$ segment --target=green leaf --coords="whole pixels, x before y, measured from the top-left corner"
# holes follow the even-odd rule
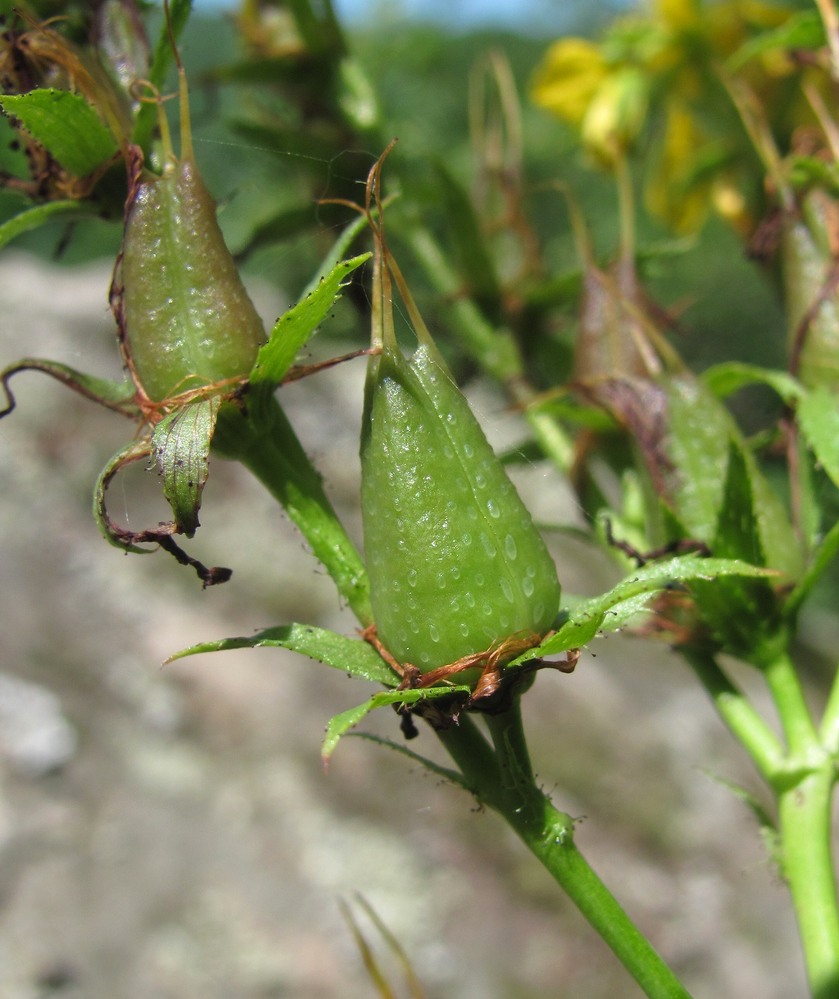
[[[268,647],[283,647],[325,664],[355,677],[392,687],[398,684],[399,678],[390,668],[368,642],[358,639],[353,639],[328,630],[296,623],[265,629],[249,637],[239,637],[201,643],[176,653],[167,659],[167,663],[192,655],[245,648]]]
[[[366,216],[361,215],[344,228],[329,250],[320,267],[304,290],[301,299],[317,291],[322,281],[328,278],[343,263],[351,245],[359,235],[367,228],[368,220]],[[369,252],[364,258],[359,257],[353,258],[361,263],[370,258]]]
[[[689,374],[667,378],[663,386],[667,396],[668,418],[664,475],[670,470],[673,509],[692,537],[708,542],[714,533],[722,499],[730,441],[735,428],[726,407],[708,391],[702,383]]]
[[[191,538],[199,525],[198,514],[201,502],[201,494],[207,479],[209,451],[222,399],[218,396],[186,404],[160,421],[155,428],[152,438],[152,454],[159,473],[162,477],[164,494],[172,509],[178,531]]]
[[[54,219],[67,218],[72,219],[90,217],[93,213],[91,208],[88,204],[73,200],[67,199],[48,202],[27,208],[0,225],[0,248],[2,248],[18,236],[38,228]]]
[[[316,288],[307,295],[296,305],[277,320],[269,340],[260,350],[250,377],[252,385],[266,384],[279,385],[295,360],[299,351],[328,315],[349,275],[370,257],[369,252],[338,263],[328,275],[321,277]]]
[[[839,486],[839,397],[827,387],[822,386],[814,389],[806,394],[801,400],[797,412],[799,426],[818,463],[824,470],[834,484]]]
[[[147,441],[140,440],[131,442],[118,450],[108,461],[97,479],[94,490],[93,515],[101,533],[110,544],[125,551],[140,554],[147,554],[154,549],[141,547],[134,542],[132,534],[119,528],[111,519],[107,512],[106,493],[111,480],[123,468],[130,464],[149,457],[150,451]]]
[[[760,533],[760,526],[755,512],[750,471],[745,461],[743,452],[732,439],[729,446],[729,456],[727,466],[725,488],[711,548],[715,555],[728,558],[740,558],[756,565],[765,565],[765,554]]]
[[[418,702],[457,695],[467,696],[471,695],[471,689],[467,686],[455,686],[453,687],[433,687],[422,689],[395,690],[376,694],[363,703],[334,716],[327,725],[326,735],[322,747],[322,756],[324,763],[328,763],[341,737],[358,724],[368,713],[377,708],[395,704],[414,704]]]
[[[0,105],[4,112],[17,118],[28,132],[66,169],[77,176],[85,176],[104,163],[117,152],[117,142],[94,109],[81,95],[67,91],[51,89],[37,89],[24,94],[0,96]]]
[[[779,604],[767,579],[744,580],[728,578],[709,581],[695,581],[691,588],[705,623],[726,650],[750,660],[760,643],[757,637],[766,638],[779,624]],[[766,565],[762,531],[772,532],[771,517],[762,518],[754,487],[757,483],[740,447],[732,440],[730,444],[725,486],[712,548],[721,557],[738,558],[757,565]]]
[[[359,266],[371,257],[366,253],[336,264],[328,274],[317,278],[317,284],[311,285],[300,302],[277,320],[268,342],[262,347],[250,378],[253,384],[266,383],[279,384],[293,363],[301,349],[322,323],[339,297],[340,288],[344,287],[346,278]]]
[[[540,645],[528,651],[510,663],[508,669],[521,665],[534,658],[558,654],[587,644],[599,633],[620,630],[641,611],[652,594],[678,584],[699,580],[713,580],[725,576],[738,576],[758,578],[773,575],[771,571],[731,559],[705,558],[687,554],[664,562],[649,563],[626,578],[605,594],[585,600],[571,610],[555,632]]]
[[[792,376],[785,372],[737,362],[725,362],[706,370],[701,377],[713,394],[719,398],[723,398],[747,386],[759,384],[768,386],[788,405],[794,405],[801,397],[805,391],[802,385]]]
[[[689,374],[668,378],[662,385],[667,394],[668,422],[665,460],[658,458],[660,474],[670,481],[671,506],[691,537],[711,543],[716,532],[729,473],[728,464],[733,448],[741,455],[752,499],[752,514],[759,530],[766,564],[796,577],[802,569],[802,555],[800,545],[783,502],[763,475],[727,408],[702,382]]]

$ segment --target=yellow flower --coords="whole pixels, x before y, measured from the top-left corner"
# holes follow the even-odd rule
[[[610,70],[597,45],[582,38],[570,37],[555,42],[549,49],[542,63],[534,75],[531,90],[531,95],[533,102],[572,124],[580,126],[600,86],[609,74]]]
[[[584,147],[605,165],[612,166],[638,143],[650,118],[655,128],[647,158],[653,169],[648,172],[646,198],[649,210],[682,233],[701,226],[717,182],[725,176],[728,195],[737,171],[731,172],[731,162],[743,153],[745,134],[735,123],[734,109],[725,96],[718,69],[756,33],[774,30],[793,15],[790,9],[756,0],[648,0],[645,11],[615,20],[599,43],[572,37],[552,44],[534,77],[531,91],[534,102],[577,128]],[[791,70],[783,50],[770,47],[741,70],[772,117],[778,79]]]

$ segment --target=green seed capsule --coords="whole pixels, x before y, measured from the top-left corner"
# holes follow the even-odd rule
[[[790,213],[784,222],[781,250],[788,324],[788,338],[792,372],[808,387],[824,386],[835,388],[839,382],[839,299],[833,277],[834,260],[831,245],[831,233],[835,232],[838,215],[835,201],[821,190],[815,188],[803,199],[800,215]]]
[[[409,361],[386,336],[382,354],[370,360],[361,451],[364,540],[373,610],[379,638],[400,663],[411,663],[424,672],[487,649],[514,635],[542,635],[550,628],[558,608],[560,592],[555,566],[529,514],[433,344],[422,337],[420,346]]]
[[[192,154],[185,81],[181,76],[181,118],[182,158],[178,161],[171,153],[171,144],[164,128],[164,144],[167,148],[166,164],[160,177],[144,172],[135,188],[127,213],[120,273],[123,344],[129,366],[147,398],[153,401],[218,382],[245,377],[251,370],[264,335],[263,325],[245,289],[216,219],[216,206],[199,173]]]

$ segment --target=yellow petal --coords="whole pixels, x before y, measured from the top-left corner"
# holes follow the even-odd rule
[[[549,49],[534,75],[531,87],[531,99],[537,104],[573,124],[580,125],[595,94],[608,73],[608,68],[598,47],[585,39],[570,37],[555,42]]]

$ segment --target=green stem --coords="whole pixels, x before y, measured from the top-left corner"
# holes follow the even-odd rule
[[[685,655],[732,733],[737,737],[777,796],[779,861],[796,911],[813,999],[834,999],[839,993],[839,910],[831,845],[831,798],[835,775],[835,762],[821,745],[794,666],[786,652],[773,656],[762,668],[779,716],[787,745],[786,753],[779,741],[743,694],[731,683],[710,654],[686,650]],[[832,692],[822,727],[833,733],[839,713],[839,691]]]
[[[778,803],[782,871],[788,883],[797,916],[813,999],[835,999],[839,994],[839,912],[837,905],[835,872],[831,847],[831,800],[835,774],[834,762],[826,757],[822,765],[780,793]]]
[[[247,400],[247,415],[232,406],[223,407],[212,446],[224,456],[239,461],[253,473],[279,502],[307,540],[315,556],[325,567],[361,624],[365,626],[372,623],[367,576],[362,559],[326,496],[320,475],[311,463],[280,405],[273,396],[261,400],[252,393]]]
[[[689,999],[689,994],[585,860],[574,842],[574,821],[568,814],[558,811],[535,783],[521,723],[519,707],[518,703],[500,714],[485,716],[494,744],[493,749],[470,718],[462,717],[459,726],[437,733],[478,800],[500,813],[554,878],[651,999]]]
[[[763,673],[780,718],[790,757],[798,758],[802,761],[814,750],[821,752],[817,731],[806,703],[800,681],[794,666],[787,651],[775,655],[763,665]]]
[[[784,749],[777,737],[748,699],[727,677],[711,654],[702,650],[684,649],[683,654],[713,702],[721,718],[749,754],[762,776],[768,781],[784,767]]]

